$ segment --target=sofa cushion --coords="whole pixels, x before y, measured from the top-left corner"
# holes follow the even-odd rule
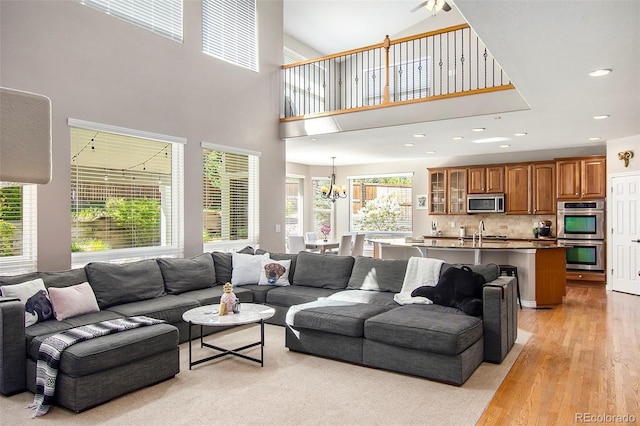
[[[163,275],[165,289],[168,294],[177,294],[188,291],[215,286],[216,280],[215,271],[212,254],[208,253],[204,253],[187,259],[161,258],[156,259]]]
[[[49,272],[34,272],[25,274],[10,276],[0,276],[0,285],[11,284],[15,284],[31,280],[38,278],[42,278],[46,287],[62,287],[79,284],[88,281],[88,279],[84,268],[77,268],[68,270]]]
[[[201,305],[218,304],[224,291],[223,286],[216,286],[213,287],[186,292],[176,295],[179,297],[197,301]],[[254,302],[253,293],[245,287],[234,288],[233,291],[237,298],[239,298],[241,302],[249,302],[247,303]],[[259,287],[256,284],[255,287]]]
[[[317,254],[302,251],[298,254],[293,284],[295,286],[302,286],[333,289],[345,289],[349,281],[354,263],[354,258],[350,256],[341,256],[330,254]]]
[[[215,251],[211,253],[214,261],[216,281],[216,285],[223,285],[228,282],[231,282],[232,278],[232,252],[221,252]],[[247,254],[254,254],[254,248],[248,246],[238,251],[238,253]]]
[[[0,287],[0,294],[5,297],[9,297],[18,298],[24,306],[24,323],[25,327],[31,326],[40,321],[45,321],[53,316],[53,308],[44,283],[40,277],[35,279],[15,284],[4,285]]]
[[[315,301],[319,298],[326,297],[340,290],[311,287],[298,286],[294,285],[293,286],[281,287],[276,287],[269,291],[266,296],[266,303],[270,305],[275,305],[288,307],[294,305]]]
[[[297,259],[297,253],[270,253],[270,258],[274,260],[291,260],[289,271],[288,279],[291,285],[293,283],[293,278],[295,271]],[[255,254],[259,254],[257,249]]]
[[[259,283],[262,270],[262,260],[269,260],[269,252],[262,255],[253,255],[238,253],[232,253],[232,274],[231,283],[234,287],[243,285]]]
[[[112,306],[108,309],[123,316],[132,316],[143,315],[163,320],[169,323],[176,323],[182,321],[182,314],[188,310],[199,306],[200,305],[197,301],[175,295],[166,295],[161,297]]]
[[[49,288],[49,294],[53,307],[55,318],[59,321],[69,318],[98,311],[100,310],[97,303],[95,296],[89,283],[84,283],[71,286],[58,288],[54,287]]]
[[[389,292],[395,292],[397,293],[401,291],[408,261],[406,260],[384,259],[371,258],[371,257],[358,256],[355,260],[353,268],[347,287],[348,290],[365,290]]]
[[[112,264],[104,262],[91,262],[85,266],[86,272],[100,308],[104,309],[114,305],[150,299],[165,295],[164,282],[160,268],[155,259],[151,259],[123,264]]]
[[[431,309],[432,305],[404,305],[370,318],[365,323],[364,328],[365,338],[391,345],[413,349],[426,352],[432,352],[447,355],[457,355],[483,337],[483,323],[479,318],[466,315],[459,311],[445,312],[441,309]]]
[[[341,302],[325,300],[323,300],[295,306],[289,309],[296,312],[291,315],[287,314],[287,321],[291,320],[291,325],[297,329],[309,329],[353,337],[362,337],[364,333],[364,324],[365,320],[388,310],[392,308],[384,306],[361,303]],[[325,304],[325,306],[317,306]]]
[[[261,272],[258,285],[265,285],[286,286],[290,285],[289,277],[291,260],[261,259]]]
[[[398,305],[394,298],[395,293],[387,292],[382,292],[362,290],[342,290],[331,295],[326,299],[332,300],[359,303],[366,303],[385,306],[397,307]]]

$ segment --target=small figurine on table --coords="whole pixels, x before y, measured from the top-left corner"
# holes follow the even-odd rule
[[[232,287],[231,283],[226,283],[223,287],[224,294],[221,297],[220,304],[219,315],[225,315],[230,312],[232,312],[237,299],[236,295],[232,291]]]

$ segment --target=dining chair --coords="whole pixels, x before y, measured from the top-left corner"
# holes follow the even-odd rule
[[[308,232],[304,235],[306,235],[306,241],[308,242],[312,241],[316,241],[318,239],[317,234],[316,232]]]
[[[338,255],[343,256],[347,256],[351,254],[352,247],[352,240],[353,236],[350,234],[345,234],[344,236],[343,234],[339,243],[338,251]]]
[[[288,239],[289,241],[289,253],[297,254],[301,251],[305,251],[306,250],[306,246],[303,235],[289,235]]]
[[[365,235],[364,233],[359,233],[354,236],[354,240],[353,245],[351,251],[351,256],[353,257],[362,256],[363,254],[364,243]]]

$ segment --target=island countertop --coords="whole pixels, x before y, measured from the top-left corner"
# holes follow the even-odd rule
[[[560,247],[553,241],[539,242],[535,242],[524,240],[496,240],[484,241],[480,243],[476,240],[475,244],[471,241],[451,238],[415,239],[408,240],[400,238],[392,239],[370,239],[369,241],[377,244],[397,246],[434,248],[466,250],[505,250],[548,249]]]

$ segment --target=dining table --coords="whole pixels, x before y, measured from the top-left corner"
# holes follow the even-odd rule
[[[309,241],[305,243],[306,249],[311,250],[317,250],[321,254],[325,253],[327,250],[331,250],[339,248],[339,241],[333,240],[322,240],[318,239],[318,240]]]

